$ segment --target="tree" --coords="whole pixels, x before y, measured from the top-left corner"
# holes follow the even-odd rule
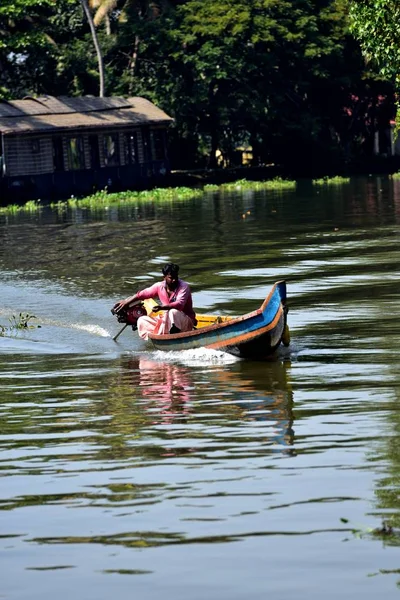
[[[7,98],[24,95],[29,91],[34,91],[36,86],[40,85],[42,74],[40,67],[41,63],[39,57],[44,54],[51,55],[54,50],[54,41],[46,30],[45,24],[52,10],[52,0],[2,0],[0,7],[0,98]],[[36,61],[30,62],[30,57],[36,57]]]
[[[105,77],[102,54],[97,36],[86,0],[32,0],[1,0],[0,8],[0,98],[16,98],[30,95],[51,94],[49,95],[96,93],[93,78],[100,79],[100,95],[104,95]],[[95,67],[94,57],[91,47],[96,49],[98,72]],[[89,23],[90,36],[85,26],[85,21]],[[82,7],[86,18],[82,13]]]
[[[360,43],[366,59],[374,62],[383,76],[396,81],[400,88],[400,39],[399,35],[400,15],[400,0],[352,0],[350,6],[351,30]]]
[[[289,162],[301,166],[301,159],[310,164],[312,154],[317,158],[333,151],[341,152],[341,117],[352,87],[361,81],[363,66],[359,50],[348,32],[347,6],[343,0],[214,0],[191,0],[180,5],[164,22],[162,31],[145,36],[148,41],[148,54],[143,54],[139,72],[143,80],[154,81],[153,93],[174,117],[181,139],[193,142],[197,139],[199,149],[208,147],[210,167],[216,166],[216,148],[230,156],[236,145],[250,142],[260,162]]]
[[[384,79],[393,83],[393,90],[398,99],[400,92],[400,39],[399,35],[400,13],[400,0],[352,0],[350,4],[350,27],[353,34],[360,43],[363,53],[367,61],[373,68],[377,69]],[[394,102],[397,106],[396,123],[397,136],[400,128],[400,105],[398,100]]]
[[[150,49],[154,50],[156,46],[158,51],[163,52],[159,45],[159,40],[163,35],[165,24],[164,16],[168,13],[172,14],[173,10],[170,0],[90,0],[98,7],[94,18],[95,24],[102,22],[107,14],[112,21],[116,35],[116,43],[111,54],[115,74],[114,85],[121,93],[132,95],[144,86],[149,92],[152,86],[146,84],[145,79],[138,76],[138,63],[142,55],[146,62],[158,62],[158,57]]]
[[[105,80],[104,67],[103,57],[92,16],[88,5],[87,0],[80,0],[80,1],[88,22],[97,56],[99,73],[99,96],[104,97]]]

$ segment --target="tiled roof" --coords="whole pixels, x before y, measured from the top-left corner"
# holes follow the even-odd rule
[[[64,129],[111,127],[120,127],[143,124],[167,124],[173,120],[168,115],[145,98],[137,97],[126,98],[116,97],[101,98],[97,97],[62,97],[42,96],[42,97],[0,102],[0,132],[4,134],[32,133],[43,131],[49,132]]]

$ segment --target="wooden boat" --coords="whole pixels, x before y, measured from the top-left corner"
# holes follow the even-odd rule
[[[286,281],[280,281],[274,284],[270,292],[258,309],[241,316],[216,316],[196,314],[197,326],[193,331],[162,335],[150,334],[149,339],[156,350],[179,351],[204,347],[215,349],[229,353],[239,357],[260,359],[272,354],[280,344],[289,345],[290,338],[287,322]],[[143,302],[148,314],[152,316],[160,313],[150,313],[155,303],[152,299]]]

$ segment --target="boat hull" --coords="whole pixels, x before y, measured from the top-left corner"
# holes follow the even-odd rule
[[[194,349],[203,347],[217,349],[244,358],[264,358],[272,354],[282,342],[287,324],[286,284],[283,280],[275,284],[260,308],[243,316],[224,319],[220,323],[218,317],[204,317],[204,321],[215,319],[213,324],[188,332],[169,335],[158,335],[150,334],[148,338],[157,350],[172,351],[180,351]],[[203,318],[199,316],[200,324]]]

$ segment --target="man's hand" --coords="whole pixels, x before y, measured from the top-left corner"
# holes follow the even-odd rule
[[[117,302],[113,307],[111,311],[114,314],[119,312],[125,305],[125,301],[124,300],[120,300],[122,301]]]
[[[152,308],[152,312],[159,312],[161,310],[168,310],[168,307],[163,305],[157,305]]]
[[[131,303],[134,299],[134,297],[131,297],[120,301],[115,304],[111,312],[114,314],[119,312]]]

